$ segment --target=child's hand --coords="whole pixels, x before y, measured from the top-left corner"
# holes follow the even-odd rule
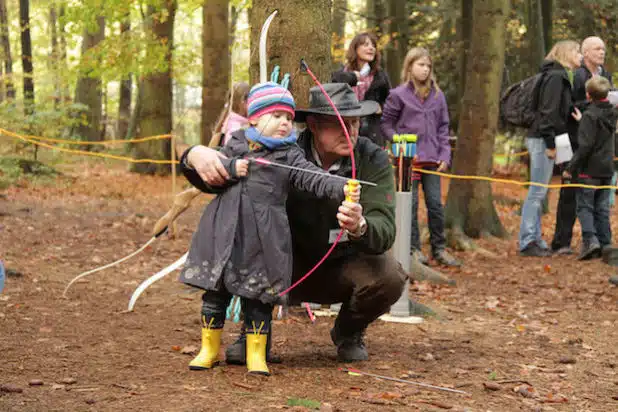
[[[235,165],[236,171],[236,175],[240,177],[246,177],[248,174],[248,169],[249,161],[245,159],[237,159]]]
[[[582,114],[580,110],[576,107],[574,107],[574,111],[571,114],[571,115],[575,120],[579,122],[581,119],[582,118]]]
[[[359,184],[352,186],[348,184],[347,183],[344,187],[344,194],[347,201],[348,197],[349,197],[351,201],[355,203],[359,203],[360,199],[361,186]]]

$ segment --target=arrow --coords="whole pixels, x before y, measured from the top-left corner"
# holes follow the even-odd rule
[[[249,160],[259,164],[266,165],[270,165],[288,169],[300,171],[318,175],[326,176],[343,180],[347,181],[351,179],[341,176],[328,173],[324,173],[311,170],[288,165],[270,161],[263,158],[249,158],[246,160]],[[360,180],[358,180],[359,183],[370,186],[375,187],[378,185],[376,183]]]
[[[347,373],[351,375],[363,375],[377,378],[387,380],[415,385],[433,389],[463,394],[470,395],[469,393],[459,390],[441,387],[423,383],[417,382],[396,378],[364,372],[356,369],[350,368],[340,368],[340,370]]]

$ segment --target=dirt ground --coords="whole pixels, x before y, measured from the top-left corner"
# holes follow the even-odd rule
[[[152,226],[171,204],[171,178],[130,175],[120,165],[109,170],[101,164],[79,163],[51,186],[27,186],[7,189],[0,197],[0,257],[19,274],[8,277],[0,302],[0,411],[186,411],[307,410],[314,407],[326,411],[444,411],[618,411],[618,289],[608,283],[608,276],[617,271],[598,260],[581,264],[574,257],[520,258],[516,254],[517,207],[501,201],[496,207],[511,236],[508,240],[486,239],[477,242],[497,256],[455,252],[466,263],[462,269],[443,270],[458,282],[456,287],[414,284],[410,295],[439,313],[419,326],[376,322],[367,331],[370,361],[351,365],[363,371],[466,391],[467,395],[428,390],[422,387],[343,373],[328,333],[334,319],[320,316],[314,325],[302,314],[274,323],[274,351],[283,358],[283,364],[271,364],[271,378],[248,376],[244,367],[223,365],[210,371],[190,372],[187,366],[200,342],[200,295],[176,282],[177,272],[156,283],[141,296],[133,313],[125,313],[132,292],[142,280],[179,258],[186,250],[205,199],[199,199],[178,221],[176,239],[165,236],[135,258],[76,283],[64,300],[61,291],[78,273],[113,261],[137,249],[149,239]],[[526,189],[498,184],[493,190],[502,197],[523,201]],[[223,345],[233,342],[238,327],[227,323]],[[544,237],[552,235],[553,216],[544,217]],[[550,197],[553,211],[558,197],[556,192]],[[580,241],[578,226],[574,245]]]

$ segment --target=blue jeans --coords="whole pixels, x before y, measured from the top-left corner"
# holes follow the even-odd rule
[[[444,233],[445,218],[441,198],[441,178],[437,175],[423,173],[419,173],[420,176],[414,178],[412,186],[412,194],[411,239],[411,248],[421,250],[419,227],[418,226],[418,197],[419,183],[422,184],[425,200],[432,253],[434,256],[445,249],[446,245],[446,241]]]
[[[547,243],[542,239],[541,228],[542,204],[548,190],[547,188],[538,186],[529,186],[527,197],[523,205],[519,235],[519,248],[521,252],[534,242],[539,248],[547,249]],[[545,153],[546,146],[544,139],[527,137],[526,144],[529,154],[531,167],[530,180],[531,182],[547,184],[550,182],[553,170],[554,160],[547,157]]]
[[[609,216],[609,207],[610,189],[600,189],[578,188],[577,195],[577,214],[582,230],[583,245],[585,247],[593,243],[599,243],[602,247],[611,244],[611,232]],[[610,179],[588,178],[583,178],[580,182],[587,185],[601,186],[610,184]]]
[[[610,207],[614,205],[615,203],[615,198],[616,190],[614,187],[613,189],[609,189],[610,191],[609,203]],[[618,172],[614,172],[611,182],[612,187],[613,186],[617,186],[616,185],[618,181]]]

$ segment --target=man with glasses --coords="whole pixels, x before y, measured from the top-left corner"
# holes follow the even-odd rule
[[[376,113],[380,107],[373,101],[359,102],[350,86],[342,83],[331,83],[323,86],[344,119],[352,141],[358,179],[376,183],[375,187],[366,185],[362,189],[360,203],[340,203],[327,199],[319,199],[308,193],[292,190],[288,196],[287,208],[292,236],[294,268],[292,283],[299,279],[317,264],[334,242],[341,228],[345,229],[346,233],[327,260],[321,264],[315,272],[290,292],[289,303],[312,302],[324,304],[343,303],[330,335],[337,348],[338,360],[346,362],[368,360],[368,354],[363,341],[364,332],[369,324],[388,311],[401,295],[407,275],[396,260],[388,253],[395,239],[394,177],[387,153],[368,139],[358,135],[361,117]],[[333,109],[319,88],[314,86],[310,91],[310,108],[295,110],[295,121],[306,123],[307,128],[299,134],[298,143],[303,150],[307,159],[332,174],[350,178],[352,169],[349,146],[343,130]],[[186,151],[181,158],[185,175],[198,175],[209,185],[221,184],[228,176],[221,164],[218,153],[202,145]],[[226,362],[231,363],[245,363],[245,339],[241,332],[241,337],[226,350]]]

